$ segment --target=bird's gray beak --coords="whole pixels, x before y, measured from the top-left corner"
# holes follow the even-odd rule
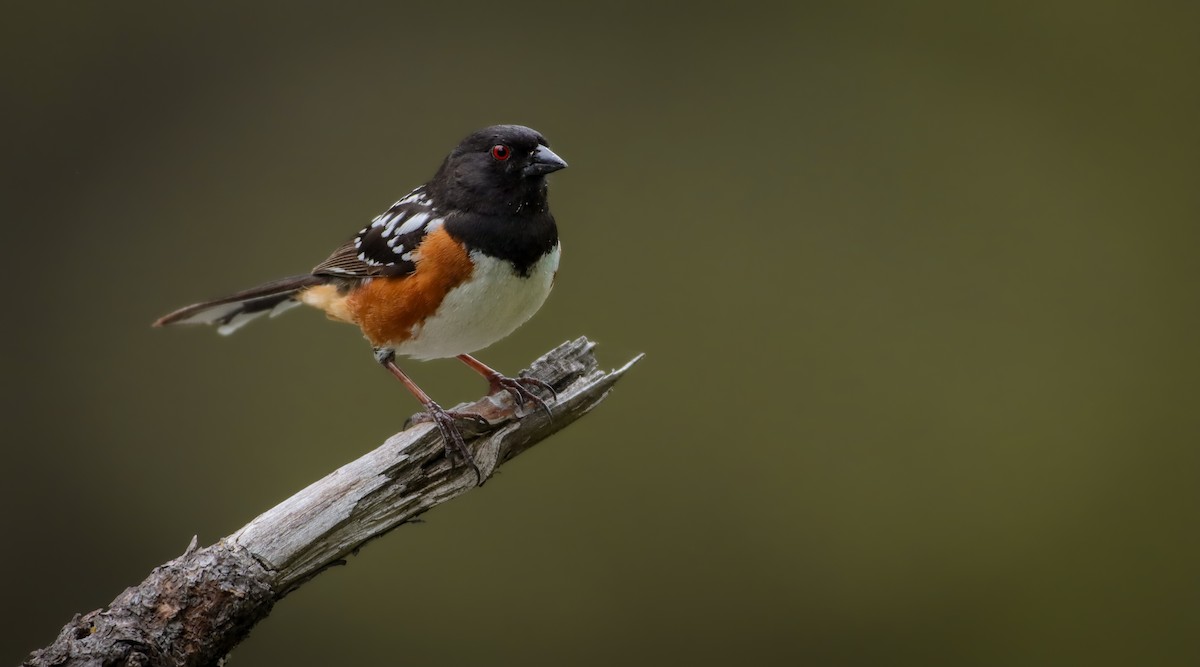
[[[545,146],[539,145],[530,157],[528,164],[523,169],[523,174],[527,176],[544,175],[560,170],[567,167],[567,163]]]

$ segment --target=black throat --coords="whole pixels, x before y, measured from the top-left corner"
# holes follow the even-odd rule
[[[519,275],[527,276],[534,265],[558,244],[557,226],[547,206],[538,211],[524,210],[516,213],[498,214],[475,212],[458,212],[447,217],[444,227],[447,233],[464,244],[469,251],[477,250],[491,257],[509,261]]]
[[[459,155],[453,152],[426,187],[437,213],[445,217],[444,229],[470,251],[479,251],[491,257],[509,261],[520,275],[528,276],[532,267],[558,244],[557,227],[548,205],[546,179],[542,176],[525,176],[522,171],[499,167],[493,163],[490,155],[476,156],[470,152]]]

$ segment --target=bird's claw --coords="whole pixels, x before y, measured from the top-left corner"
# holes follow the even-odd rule
[[[489,394],[493,395],[505,390],[511,395],[518,406],[524,408],[528,402],[532,402],[542,409],[549,418],[553,419],[553,414],[545,401],[534,393],[531,389],[538,389],[546,391],[557,401],[558,396],[553,387],[547,383],[536,378],[522,376],[511,378],[498,374],[489,379],[490,390]]]
[[[437,426],[442,437],[447,459],[453,464],[456,457],[465,463],[474,471],[478,485],[482,485],[483,477],[482,473],[466,445],[456,420],[469,421],[485,427],[490,426],[490,422],[478,415],[470,413],[444,410],[435,403],[429,406],[425,412],[414,415],[412,422],[417,423],[431,421]]]
[[[453,410],[444,410],[439,407],[440,412],[448,416],[455,421],[460,421],[469,422],[483,430],[491,428],[493,424],[488,419],[478,414]],[[426,410],[415,414],[410,418],[409,423],[414,424],[433,422],[436,421],[430,410]]]

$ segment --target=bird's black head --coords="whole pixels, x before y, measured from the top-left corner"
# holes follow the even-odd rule
[[[566,163],[549,149],[547,140],[539,133],[527,127],[516,125],[496,125],[479,130],[466,137],[448,156],[427,187],[436,205],[464,211],[499,214],[534,213],[540,212],[546,208],[546,175],[566,167]]]

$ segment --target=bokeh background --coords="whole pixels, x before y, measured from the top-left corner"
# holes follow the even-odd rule
[[[100,607],[198,537],[208,544],[394,432],[417,405],[374,361],[355,331],[301,311],[223,339],[206,330],[151,330],[149,321],[186,303],[307,269],[408,189],[424,181],[460,137],[482,125],[511,121],[539,128],[572,166],[551,180],[565,251],[556,291],[532,323],[481,356],[512,372],[561,340],[588,334],[608,367],[648,354],[599,411],[505,468],[494,482],[393,533],[287,598],[232,656],[237,665],[417,664],[1196,665],[1200,660],[1198,303],[1200,186],[1197,10],[1185,3],[998,2],[701,4],[121,3],[8,3],[2,34],[4,295],[0,565],[5,590],[0,663],[13,664],[51,640],[72,614]],[[411,366],[415,378],[446,405],[481,394],[479,378],[452,361]]]

